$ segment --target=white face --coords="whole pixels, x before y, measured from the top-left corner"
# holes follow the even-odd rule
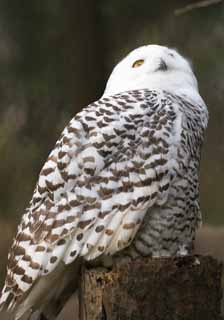
[[[172,91],[186,91],[190,89],[192,90],[198,91],[197,82],[190,65],[188,61],[184,58],[176,51],[174,49],[170,49],[166,47],[155,45],[147,45],[136,49],[130,53],[119,63],[115,67],[108,81],[104,95],[110,95],[129,90],[142,89],[160,89]]]

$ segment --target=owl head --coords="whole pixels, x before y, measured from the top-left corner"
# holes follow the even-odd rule
[[[131,52],[115,66],[107,83],[104,95],[110,95],[129,90],[144,89],[159,89],[177,92],[193,91],[198,92],[198,84],[189,62],[175,50],[164,46],[154,45],[147,45],[138,48]]]

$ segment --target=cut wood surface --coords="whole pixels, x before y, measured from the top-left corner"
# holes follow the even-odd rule
[[[173,320],[218,320],[222,319],[220,314],[222,293],[221,284],[222,267],[220,263],[212,257],[206,256],[194,256],[190,257],[166,258],[157,258],[153,259],[147,258],[126,262],[118,262],[114,265],[113,270],[108,271],[96,268],[92,269],[83,268],[80,284],[79,297],[80,304],[79,319],[82,320]]]

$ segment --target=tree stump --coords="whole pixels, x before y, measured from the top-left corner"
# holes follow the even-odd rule
[[[79,308],[79,320],[218,320],[222,319],[220,313],[222,292],[221,285],[222,265],[213,258],[208,256],[194,256],[190,257],[166,258],[156,258],[152,259],[148,258],[140,259],[125,263],[116,263],[112,271],[106,272],[96,268],[92,269],[83,268],[82,273],[79,294],[80,307]]]

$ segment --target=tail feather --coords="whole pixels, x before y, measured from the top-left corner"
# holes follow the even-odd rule
[[[5,285],[3,288],[1,293],[0,294],[0,311],[1,311],[9,309],[10,305],[13,303],[14,299],[13,295],[10,289],[10,288]]]

